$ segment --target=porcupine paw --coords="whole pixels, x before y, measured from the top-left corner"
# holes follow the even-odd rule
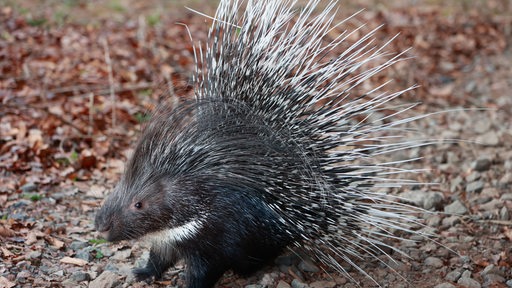
[[[131,271],[134,275],[136,280],[139,281],[151,282],[154,275],[156,281],[158,279],[162,276],[160,275],[158,275],[157,271],[147,268],[135,268]]]

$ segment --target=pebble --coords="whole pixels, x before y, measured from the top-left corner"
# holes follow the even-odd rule
[[[495,266],[494,264],[489,264],[491,265],[486,266],[480,273],[482,276],[488,274],[496,274],[501,276],[505,276],[506,273],[501,269],[500,268]]]
[[[293,279],[293,281],[291,283],[291,287],[294,288],[309,288],[309,286],[305,283],[304,283],[297,279]]]
[[[279,277],[279,274],[275,272],[271,272],[273,273],[265,273],[262,278],[260,282],[261,285],[263,285],[263,287],[272,287]]]
[[[475,121],[474,124],[473,128],[476,133],[481,134],[487,132],[491,127],[491,122],[489,119],[485,118],[481,117],[483,118],[478,119],[478,121]]]
[[[88,262],[89,262],[92,260],[92,256],[91,256],[90,252],[92,249],[92,247],[86,247],[86,248],[76,251],[75,256],[77,258],[82,259]]]
[[[506,221],[511,220],[510,216],[510,212],[509,211],[507,208],[508,207],[503,207],[500,211],[499,216],[500,220]]]
[[[93,288],[109,288],[114,287],[120,284],[120,282],[118,278],[118,275],[110,271],[104,271],[104,272],[100,274],[97,278],[90,282],[88,287]]]
[[[291,288],[291,286],[289,284],[282,280],[280,280],[277,285],[276,288]]]
[[[315,264],[310,261],[301,261],[298,266],[299,269],[306,272],[311,272],[315,273],[320,271],[320,270]]]
[[[503,185],[509,184],[512,183],[512,173],[506,173],[499,181],[500,184]]]
[[[425,260],[425,264],[432,267],[436,268],[440,268],[444,266],[443,261],[440,259],[436,257],[427,257]]]
[[[484,211],[497,211],[502,207],[504,203],[501,201],[497,199],[492,199],[492,200],[486,203],[479,206],[479,210]]]
[[[477,137],[476,138],[476,142],[479,144],[486,146],[496,146],[500,143],[498,133],[495,131],[490,131]]]
[[[457,176],[457,177],[451,180],[450,183],[450,192],[454,193],[455,192],[456,192],[458,187],[463,185],[464,181],[462,177],[461,176]]]
[[[73,241],[69,246],[70,249],[74,251],[85,248],[86,247],[90,245],[86,242],[80,241]]]
[[[485,185],[486,184],[482,181],[476,181],[469,183],[466,187],[466,191],[469,193],[480,193],[483,189]]]
[[[469,270],[465,270],[462,274],[460,279],[457,282],[457,284],[461,285],[468,288],[481,288],[481,284],[475,280],[471,278],[471,273]]]
[[[438,227],[441,223],[442,220],[440,216],[436,215],[429,217],[426,221],[427,226],[432,227]]]
[[[457,282],[460,278],[462,274],[460,270],[456,269],[458,270],[454,270],[446,274],[445,279],[452,282]]]
[[[332,281],[317,281],[310,283],[309,286],[311,288],[332,288],[336,287],[336,282]]]
[[[116,251],[112,257],[111,258],[111,259],[118,260],[124,260],[128,259],[131,255],[131,249],[123,249],[125,250]]]
[[[473,182],[481,179],[482,174],[476,171],[473,171],[473,172],[469,174],[469,175],[465,177],[467,182]]]
[[[436,288],[456,288],[456,286],[450,283],[446,282],[439,284],[433,287]]]
[[[41,257],[42,253],[38,251],[33,251],[29,253],[28,252],[27,258],[30,259],[39,259]]]
[[[424,200],[427,196],[427,193],[423,191],[419,190],[409,190],[411,191],[406,191],[400,194],[400,197],[415,205],[419,207],[423,207]]]
[[[489,170],[492,164],[492,159],[488,158],[480,158],[472,163],[471,166],[475,171],[481,172]]]
[[[20,187],[22,193],[28,193],[37,191],[37,185],[35,183],[29,182]]]
[[[463,215],[467,214],[468,210],[462,202],[458,200],[456,200],[450,204],[446,206],[445,205],[444,211],[445,213],[455,215]]]
[[[82,271],[78,271],[76,272],[75,272],[71,275],[70,279],[76,282],[89,281],[91,277],[89,276],[91,275],[87,273]]]
[[[452,227],[460,223],[460,217],[455,215],[456,216],[453,216],[447,217],[442,220],[442,226],[447,227]]]
[[[444,200],[443,194],[439,192],[436,192],[432,193],[427,193],[423,201],[423,208],[427,210],[435,209],[440,208]]]
[[[494,286],[493,284],[499,283],[503,283],[505,282],[505,278],[502,276],[495,274],[487,274],[483,276],[482,276],[485,286],[489,287],[493,287]]]

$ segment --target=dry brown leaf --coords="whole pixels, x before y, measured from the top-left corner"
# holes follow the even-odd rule
[[[26,240],[25,242],[27,245],[31,245],[37,242],[37,233],[34,231],[29,232],[26,236]]]
[[[10,288],[16,286],[16,283],[10,281],[6,278],[2,276],[0,276],[0,288]]]
[[[69,257],[66,256],[59,261],[63,263],[70,264],[80,266],[84,266],[89,263],[88,262],[88,261],[82,259]]]
[[[48,236],[46,239],[48,243],[58,249],[59,249],[63,248],[65,243],[64,242],[57,239],[53,237]]]
[[[0,236],[5,237],[13,237],[15,234],[15,232],[9,228],[4,225],[3,225],[1,226],[0,227]]]
[[[0,247],[0,249],[2,252],[4,260],[5,258],[14,256],[14,254],[9,250],[3,247]]]

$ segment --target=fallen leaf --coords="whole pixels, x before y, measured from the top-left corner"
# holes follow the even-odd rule
[[[5,237],[13,237],[15,234],[15,232],[9,228],[3,225],[1,226],[0,227],[0,236]]]
[[[60,262],[68,264],[71,264],[79,266],[83,266],[87,264],[89,262],[87,261],[82,259],[69,257],[65,257],[61,259]]]
[[[10,288],[15,286],[16,285],[15,283],[10,281],[6,278],[2,276],[0,276],[0,288]]]
[[[4,259],[8,257],[14,256],[14,254],[9,250],[3,247],[0,247],[1,252],[2,250],[3,257]]]

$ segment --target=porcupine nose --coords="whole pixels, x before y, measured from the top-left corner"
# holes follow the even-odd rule
[[[95,223],[94,223],[96,231],[100,232],[102,235],[106,235],[111,228],[111,224],[107,221],[105,221],[105,220],[101,212],[102,211],[99,211],[96,216],[95,219]]]

